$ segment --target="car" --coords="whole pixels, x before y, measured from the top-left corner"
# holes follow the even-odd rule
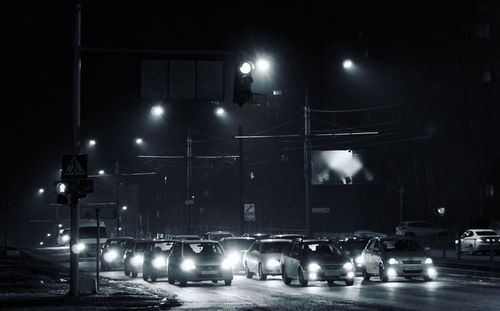
[[[70,233],[70,228],[67,228],[59,230],[59,233],[57,238],[57,242],[59,246],[65,246],[70,244],[70,237],[71,231]]]
[[[329,241],[321,240],[302,240],[300,241],[293,241],[290,248],[285,251],[280,260],[283,282],[287,285],[291,284],[292,280],[298,280],[301,286],[307,286],[309,281],[326,281],[331,287],[337,279],[345,282],[347,286],[354,285],[355,269],[351,259],[332,246]]]
[[[167,269],[166,267],[167,259],[174,244],[175,244],[176,240],[163,239],[165,240],[155,240],[148,245],[144,253],[143,268],[143,280],[148,281],[150,278],[152,282],[156,282],[158,277],[167,277]]]
[[[233,268],[233,272],[238,271],[244,271],[243,258],[244,254],[250,247],[254,243],[256,239],[251,237],[225,237],[219,242],[230,259],[232,263]]]
[[[470,229],[465,231],[455,243],[457,247],[457,253],[461,253],[468,252],[472,254],[481,253],[486,254],[492,251],[498,253],[500,252],[500,236],[494,231],[490,229]]]
[[[270,234],[262,233],[245,233],[241,236],[246,237],[251,237],[257,240],[265,239],[270,237]]]
[[[272,235],[268,238],[275,239],[285,239],[292,240],[303,239],[307,238],[307,236],[302,234],[276,234]]]
[[[196,235],[172,235],[174,236],[170,236],[169,239],[176,240],[202,240],[202,238],[200,236]]]
[[[207,232],[205,235],[205,238],[206,240],[219,241],[223,238],[228,237],[234,237],[234,234],[230,232],[226,231],[215,231],[211,232]]]
[[[368,238],[352,237],[341,239],[333,243],[336,248],[352,259],[355,265],[356,273],[362,273],[362,268],[363,258],[361,255],[367,244],[369,240]]]
[[[249,249],[245,253],[243,257],[243,263],[245,270],[246,278],[252,278],[254,274],[257,274],[259,280],[265,280],[268,275],[281,275],[281,270],[280,261],[282,253],[290,246],[291,240],[287,239],[266,239],[255,241]]]
[[[142,272],[144,253],[145,251],[152,242],[151,240],[133,240],[135,241],[131,244],[131,248],[125,252],[124,259],[124,274],[127,276],[137,277],[138,273]]]
[[[218,242],[214,241],[201,240],[197,241],[189,240],[183,240],[175,243],[168,258],[167,272],[169,284],[175,284],[177,280],[182,288],[189,282],[211,281],[214,283],[223,280],[226,286],[230,286],[233,279],[233,274],[231,262]]]
[[[495,231],[499,236],[500,234],[500,221],[493,221],[490,226],[489,229],[491,229]]]
[[[108,238],[105,222],[101,221],[98,227],[96,221],[86,221],[79,224],[79,243],[81,246],[80,256],[85,257],[93,257],[98,256],[100,251],[100,247],[98,247],[97,238],[99,235],[99,245],[104,245]]]
[[[353,236],[360,238],[366,238],[368,239],[376,237],[386,237],[387,235],[383,233],[371,231],[369,230],[358,230],[353,233]]]
[[[119,267],[123,267],[123,261],[125,252],[132,247],[132,244],[135,238],[129,237],[115,237],[107,240],[103,245],[100,251],[101,271],[107,271]]]
[[[413,238],[401,236],[396,236],[392,237],[372,238],[368,243],[362,253],[363,267],[363,278],[366,282],[373,276],[378,276],[382,282],[387,282],[398,277],[404,277],[408,279],[417,277],[421,277],[426,281],[431,281],[437,277],[437,272],[433,264],[432,258],[428,255],[429,251],[427,251]]]
[[[396,229],[396,235],[403,236],[419,238],[444,238],[448,236],[447,230],[440,228],[436,228],[430,223],[423,221],[405,221],[400,223]]]

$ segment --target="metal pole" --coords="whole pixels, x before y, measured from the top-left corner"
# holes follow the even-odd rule
[[[305,89],[305,96],[304,119],[304,167],[305,189],[305,225],[308,236],[311,234],[310,217],[310,199],[311,177],[311,149],[310,138],[311,134],[310,123],[310,117],[309,94],[309,90],[307,86]]]
[[[191,233],[191,229],[192,223],[191,224],[192,212],[192,206],[191,202],[192,198],[191,194],[192,172],[192,166],[191,168],[192,162],[192,147],[191,130],[190,127],[188,131],[187,144],[187,177],[186,198],[186,203],[188,206],[188,233]]]
[[[100,221],[99,208],[96,208],[96,213],[97,229],[96,248],[96,290],[99,291],[99,270],[100,250]]]
[[[238,142],[239,152],[239,205],[239,209],[238,213],[240,222],[240,229],[242,235],[245,231],[244,206],[244,171],[243,148],[243,140],[239,138]],[[242,131],[242,127],[241,124],[238,128],[238,135],[241,136],[243,135]]]
[[[80,49],[81,43],[81,4],[76,3],[74,12],[75,16],[75,21],[74,52],[73,103],[73,142],[72,147],[74,155],[80,153],[80,124],[81,74],[81,53]],[[69,295],[72,297],[79,297],[79,254],[73,251],[73,247],[79,242],[79,215],[78,198],[75,194],[70,196],[71,220],[70,255],[70,286]]]
[[[115,188],[116,208],[116,236],[118,237],[120,236],[121,218],[120,208],[119,204],[120,200],[120,171],[119,164],[116,160],[115,163]]]
[[[402,184],[400,187],[400,214],[399,212],[400,223],[404,222],[403,221],[403,215],[404,197],[404,187]]]

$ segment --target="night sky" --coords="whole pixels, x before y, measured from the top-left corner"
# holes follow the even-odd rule
[[[228,51],[244,52],[250,55],[270,55],[274,68],[284,77],[298,77],[303,81],[317,80],[311,90],[312,109],[367,109],[367,112],[320,115],[313,122],[313,130],[379,130],[381,136],[354,140],[312,141],[315,149],[362,149],[371,155],[378,173],[377,182],[368,187],[319,188],[313,204],[337,206],[341,212],[332,216],[331,224],[342,218],[352,220],[354,227],[344,226],[339,230],[352,230],[356,226],[388,231],[397,224],[398,216],[392,214],[386,224],[361,221],[353,214],[364,213],[371,216],[391,214],[399,208],[399,185],[408,186],[408,206],[415,209],[409,217],[435,219],[430,210],[432,206],[465,204],[452,216],[472,222],[498,214],[486,214],[499,203],[479,195],[487,184],[498,184],[499,134],[498,82],[500,66],[498,8],[493,1],[413,2],[389,1],[263,1],[243,2],[204,1],[152,1],[122,2],[82,1],[82,43],[85,47],[108,48]],[[193,124],[196,140],[217,138],[193,152],[235,154],[238,146],[232,139],[240,122],[247,133],[255,133],[292,120],[288,125],[270,132],[274,134],[299,133],[303,131],[302,114],[303,94],[296,82],[273,82],[285,92],[279,102],[271,96],[269,107],[237,107],[228,97],[222,105],[236,118],[223,123],[217,122],[212,113],[214,105],[205,103],[167,105],[167,123],[155,124],[147,120],[152,101],[140,97],[140,59],[162,59],[160,56],[87,52],[82,60],[82,143],[92,137],[98,141],[97,148],[89,152],[91,174],[101,167],[111,172],[115,161],[137,171],[159,170],[158,179],[136,181],[144,198],[162,192],[157,186],[163,175],[182,176],[183,162],[152,163],[134,158],[138,154],[183,154],[187,126]],[[1,192],[14,210],[26,211],[35,218],[42,217],[48,203],[54,203],[53,188],[62,155],[71,151],[71,131],[73,15],[71,0],[8,4],[4,12],[8,14],[7,42],[3,42],[9,53],[6,59],[8,79],[0,114],[3,131],[2,182]],[[260,193],[262,205],[266,207],[266,218],[279,218],[280,210],[290,209],[292,226],[300,226],[303,192],[301,140],[252,143],[247,144],[249,170],[257,173],[256,182],[248,185],[249,197]],[[203,166],[218,167],[211,182],[235,184],[237,166],[221,163],[202,163],[199,175],[206,173]],[[352,74],[346,74],[341,67],[343,58],[351,58],[360,68]],[[489,36],[482,40],[477,38],[477,28],[489,22]],[[138,135],[146,139],[145,149],[137,150],[132,139]],[[222,188],[213,191],[235,191],[226,201],[237,204],[237,188]],[[484,208],[480,215],[463,211],[476,209],[478,199]],[[47,198],[36,198],[38,187],[46,188]],[[285,227],[287,219],[261,225]],[[184,179],[176,186],[182,200]],[[471,194],[465,199],[456,195],[464,189]],[[25,214],[13,216],[21,223],[27,221]],[[205,191],[200,176],[197,192]],[[282,192],[273,190],[273,184],[280,184]],[[283,164],[282,156],[289,157],[289,162]]]

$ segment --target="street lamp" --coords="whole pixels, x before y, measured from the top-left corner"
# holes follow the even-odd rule
[[[96,140],[92,139],[90,139],[88,143],[89,148],[90,147],[94,147],[96,144]]]
[[[51,237],[51,233],[47,233],[47,237]]]
[[[39,195],[43,194],[45,190],[43,189],[45,188],[39,188],[38,190],[38,194],[41,194]]]
[[[215,112],[216,116],[221,117],[223,117],[225,114],[225,110],[221,107],[217,107],[215,110]]]
[[[150,111],[152,116],[156,118],[158,118],[162,117],[164,113],[164,109],[161,105],[157,104],[158,105],[153,106]]]
[[[99,170],[98,173],[100,175],[104,175],[105,173],[105,171],[103,170]]]
[[[128,207],[125,205],[122,207],[123,212],[124,211],[126,211]]]
[[[137,146],[138,145],[142,145],[143,143],[143,139],[141,138],[136,138],[135,142]]]
[[[63,225],[62,224],[58,224],[58,228],[62,228]]]
[[[342,64],[344,69],[348,70],[352,69],[354,65],[352,61],[352,60],[349,59],[345,59]]]

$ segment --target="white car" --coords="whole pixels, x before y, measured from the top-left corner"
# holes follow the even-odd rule
[[[243,263],[247,279],[248,278],[252,278],[254,274],[257,274],[259,280],[265,280],[268,275],[281,275],[280,259],[283,253],[291,244],[291,240],[285,239],[265,239],[255,241],[249,249],[245,253],[243,257]]]
[[[455,243],[457,247],[457,253],[462,253],[467,252],[473,254],[480,253],[487,254],[491,251],[499,253],[500,251],[500,236],[494,231],[490,229],[469,229],[462,234],[459,240],[456,240]]]
[[[418,238],[444,238],[448,236],[447,230],[440,228],[436,228],[431,224],[427,222],[423,221],[405,221],[401,223],[396,228],[396,235],[401,236],[413,237]]]

